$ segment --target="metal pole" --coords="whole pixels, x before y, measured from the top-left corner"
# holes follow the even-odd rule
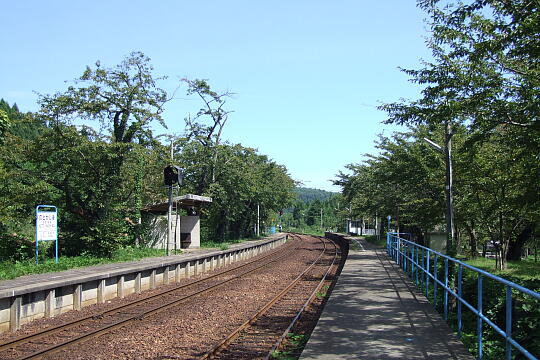
[[[397,204],[396,207],[396,231],[399,235],[400,231],[400,227],[399,210],[399,204]]]
[[[39,204],[36,208],[36,222],[35,229],[36,227],[35,233],[35,237],[36,243],[35,248],[36,264],[38,264],[39,243],[38,236],[38,220]]]
[[[257,205],[257,223],[256,234],[258,238],[260,235],[260,207],[258,203]]]
[[[172,236],[172,217],[173,191],[173,187],[171,184],[168,188],[168,202],[167,225],[167,236],[166,255],[169,256],[171,255],[171,245],[170,247]],[[173,142],[171,139],[170,148],[170,154],[171,162],[172,164],[173,156]]]
[[[167,225],[168,230],[167,235],[167,241],[166,252],[167,256],[170,256],[171,252],[171,247],[170,245],[172,237],[172,215],[173,193],[173,189],[172,185],[168,187],[169,192],[168,193],[168,204]]]
[[[445,186],[446,208],[447,243],[446,248],[447,255],[454,257],[456,254],[456,248],[457,242],[454,224],[453,205],[453,175],[451,153],[452,142],[451,140],[453,135],[451,125],[449,120],[445,120],[445,139],[444,148],[426,138],[423,139],[431,146],[445,155]]]
[[[380,233],[379,229],[378,216],[376,211],[375,216],[375,229],[377,237],[377,240],[380,240]]]
[[[447,244],[446,249],[449,256],[456,256],[456,237],[454,225],[453,198],[453,174],[451,154],[452,138],[452,129],[449,121],[446,121],[445,126],[445,149],[444,147],[445,154],[446,176],[446,188],[445,186],[447,209]]]
[[[177,226],[175,229],[175,234],[178,234],[180,243],[180,249],[181,247],[181,235],[182,237],[181,228],[181,215],[178,210],[178,201],[176,204],[176,214]],[[175,235],[175,237],[175,248],[176,246],[176,242],[177,240]]]

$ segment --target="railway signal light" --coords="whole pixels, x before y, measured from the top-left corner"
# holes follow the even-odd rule
[[[168,186],[172,186],[175,184],[181,185],[182,183],[183,175],[182,171],[179,166],[170,165],[164,168],[164,184]]]

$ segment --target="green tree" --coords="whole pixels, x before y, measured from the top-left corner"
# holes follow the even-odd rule
[[[215,149],[210,149],[197,141],[187,141],[181,145],[182,149],[177,160],[179,165],[185,170],[185,185],[181,190],[189,192],[197,191],[203,174],[214,162],[214,150],[218,153],[215,171],[215,181],[208,185],[203,194],[213,198],[213,202],[205,211],[204,230],[210,240],[220,241],[242,237],[252,234],[256,220],[258,204],[261,214],[261,222],[268,222],[273,214],[288,206],[292,199],[294,182],[287,173],[286,168],[270,160],[266,156],[258,154],[254,149],[247,148],[240,145],[220,144]]]
[[[0,109],[0,144],[2,144],[4,140],[6,130],[8,129],[9,125],[9,119],[6,112]]]
[[[418,242],[423,243],[425,235],[441,222],[444,206],[444,195],[443,191],[444,177],[443,172],[444,168],[441,157],[425,145],[421,139],[426,130],[418,128],[406,133],[397,133],[390,137],[380,137],[376,146],[381,153],[376,156],[371,156],[362,164],[354,164],[348,165],[349,174],[339,173],[336,184],[342,186],[344,195],[351,207],[353,217],[371,218],[377,215],[383,217],[390,215],[396,220],[399,232],[412,232]]]
[[[189,116],[185,119],[186,123],[186,136],[188,140],[194,139],[204,147],[204,151],[210,153],[210,161],[205,163],[206,171],[202,172],[201,176],[198,180],[197,192],[200,193],[204,192],[208,186],[216,181],[216,171],[220,142],[223,129],[228,119],[228,116],[231,111],[225,109],[226,99],[233,95],[229,92],[218,93],[210,88],[207,80],[195,79],[196,80],[182,79],[188,86],[187,95],[197,95],[203,102],[203,106],[197,113],[193,119]]]
[[[153,69],[149,58],[140,52],[133,52],[114,68],[102,68],[100,61],[96,62],[95,68],[87,67],[83,74],[65,92],[52,95],[41,95],[39,101],[41,108],[39,114],[54,124],[61,123],[69,124],[74,120],[84,120],[99,121],[104,132],[109,135],[112,142],[130,143],[135,142],[144,143],[152,138],[150,126],[153,122],[157,122],[166,127],[161,115],[164,105],[168,100],[166,92],[157,86],[157,82],[164,77],[153,78]]]
[[[442,1],[421,0],[418,5],[429,14],[432,36],[428,44],[432,52],[434,60],[418,70],[405,70],[412,80],[424,87],[419,100],[386,104],[380,108],[388,112],[388,123],[415,125],[425,124],[430,131],[442,126],[448,138],[453,136],[454,129],[464,127],[468,134],[466,147],[482,149],[479,153],[470,150],[472,165],[457,162],[463,169],[456,168],[456,172],[462,176],[473,176],[466,169],[474,168],[474,161],[490,164],[491,168],[480,166],[486,173],[475,173],[473,179],[490,176],[501,163],[509,165],[517,173],[501,175],[501,182],[483,182],[484,190],[490,198],[482,198],[482,204],[470,194],[462,192],[461,197],[478,210],[485,208],[488,199],[493,213],[500,215],[483,226],[482,232],[489,233],[494,243],[500,244],[503,260],[511,254],[520,253],[520,246],[538,221],[537,210],[539,206],[538,195],[525,199],[509,194],[535,194],[536,181],[521,181],[529,175],[537,176],[537,164],[540,103],[540,76],[538,56],[540,32],[540,18],[538,14],[539,2],[521,1],[510,2],[493,0],[477,0],[466,3],[460,2],[453,4]],[[503,197],[500,192],[510,177],[516,177],[521,188],[518,192],[505,192]],[[470,239],[474,239],[478,222],[464,219],[463,224],[469,234]],[[471,190],[476,187],[469,179],[457,179],[456,183],[468,184],[463,190]],[[510,152],[501,158],[499,149],[518,150]],[[497,233],[486,230],[495,228],[499,224]],[[519,156],[506,157],[517,152]],[[495,143],[497,147],[486,145]]]
[[[30,140],[44,128],[43,124],[35,119],[31,114],[22,114],[16,105],[11,106],[2,99],[0,103],[0,113],[8,114],[9,122],[8,126],[4,127],[0,139],[0,260],[20,260],[32,256],[34,251],[33,240],[34,229],[33,224],[34,219],[33,214],[36,204],[48,203],[53,196],[53,189],[40,178],[36,171],[36,166],[28,158],[31,144]]]
[[[39,164],[43,177],[62,194],[61,199],[64,211],[68,213],[63,219],[70,234],[66,236],[66,245],[71,253],[82,250],[102,254],[110,254],[115,248],[132,240],[129,224],[134,221],[118,220],[140,215],[134,214],[141,208],[142,170],[144,152],[142,148],[155,146],[150,126],[154,121],[164,125],[161,115],[167,97],[165,91],[157,87],[152,71],[149,58],[141,53],[136,52],[130,54],[122,63],[113,68],[103,68],[98,60],[94,69],[87,67],[82,76],[64,92],[51,95],[42,95],[39,100],[41,107],[38,115],[52,125],[52,129],[40,137],[35,144],[34,161]],[[75,121],[98,120],[101,126],[99,133],[84,125],[79,131],[70,124]],[[129,209],[128,204],[134,205],[135,211]],[[135,177],[132,184],[129,176]]]
[[[4,99],[0,99],[0,110],[2,110],[6,113],[9,120],[9,131],[11,134],[24,140],[34,140],[47,125],[44,120],[39,118],[30,113],[23,113],[19,111],[17,104],[9,105]]]

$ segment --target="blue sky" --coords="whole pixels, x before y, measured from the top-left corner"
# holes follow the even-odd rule
[[[231,142],[255,148],[287,167],[292,177],[306,186],[337,191],[330,181],[346,164],[361,161],[363,153],[374,153],[373,142],[379,132],[387,134],[396,129],[380,124],[386,115],[375,107],[382,102],[396,101],[400,98],[417,98],[419,89],[397,67],[419,68],[421,59],[431,58],[425,46],[426,27],[423,21],[424,15],[413,0],[369,1],[365,0],[337,1],[182,1],[93,1],[3,1],[0,23],[3,53],[0,57],[0,97],[11,103],[16,102],[23,111],[37,111],[36,92],[45,94],[65,90],[67,81],[80,76],[86,65],[92,65],[99,59],[103,67],[113,67],[132,51],[141,51],[151,58],[156,74],[170,76],[161,86],[172,92],[183,77],[208,79],[213,89],[237,93],[227,104],[233,112],[222,136]],[[156,132],[182,133],[187,113],[196,111],[200,103],[185,96],[185,88],[180,88],[177,99],[168,105],[165,117],[169,129],[156,128]]]

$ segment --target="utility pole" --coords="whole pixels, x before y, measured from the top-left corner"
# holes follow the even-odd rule
[[[320,214],[321,226],[321,231],[323,228],[323,210],[321,206]]]
[[[350,232],[351,227],[352,217],[352,205],[353,204],[349,203],[349,219],[347,223],[347,233],[348,235],[351,231]]]
[[[257,205],[257,221],[256,234],[258,238],[260,234],[260,207],[258,203]]]
[[[452,155],[451,149],[452,145],[452,137],[453,135],[450,122],[447,120],[445,123],[445,154],[446,176],[446,187],[445,187],[447,207],[447,254],[450,256],[456,256],[456,237],[454,225],[453,198],[453,182]]]
[[[400,231],[400,224],[399,209],[399,205],[401,204],[397,204],[396,207],[396,231],[399,235]]]
[[[169,207],[167,210],[167,256],[171,256],[171,241],[173,236],[172,233],[172,220],[173,200],[172,196],[174,183],[172,183],[168,186],[169,188]],[[175,229],[178,231],[180,230],[180,219],[178,219],[178,209],[176,209],[176,225],[179,226]],[[171,138],[171,165],[173,162],[173,141]],[[176,244],[176,239],[174,239],[174,240]]]
[[[172,184],[168,186],[168,202],[167,225],[167,230],[168,228],[167,237],[167,241],[166,252],[167,256],[171,256],[171,250],[172,228],[172,219],[173,197],[173,184]],[[171,139],[170,149],[170,153],[171,163],[172,165],[173,157],[173,141]]]
[[[450,122],[449,120],[445,120],[444,129],[445,131],[444,148],[432,141],[426,138],[423,139],[431,146],[445,155],[445,186],[446,208],[446,216],[447,238],[446,250],[447,254],[452,257],[456,255],[456,248],[457,242],[454,224],[453,197],[453,180],[452,157],[452,153],[451,149],[452,145],[452,138],[453,134]]]
[[[380,240],[380,234],[379,225],[380,227],[378,220],[378,215],[376,211],[375,214],[375,231],[377,236],[377,240]]]

